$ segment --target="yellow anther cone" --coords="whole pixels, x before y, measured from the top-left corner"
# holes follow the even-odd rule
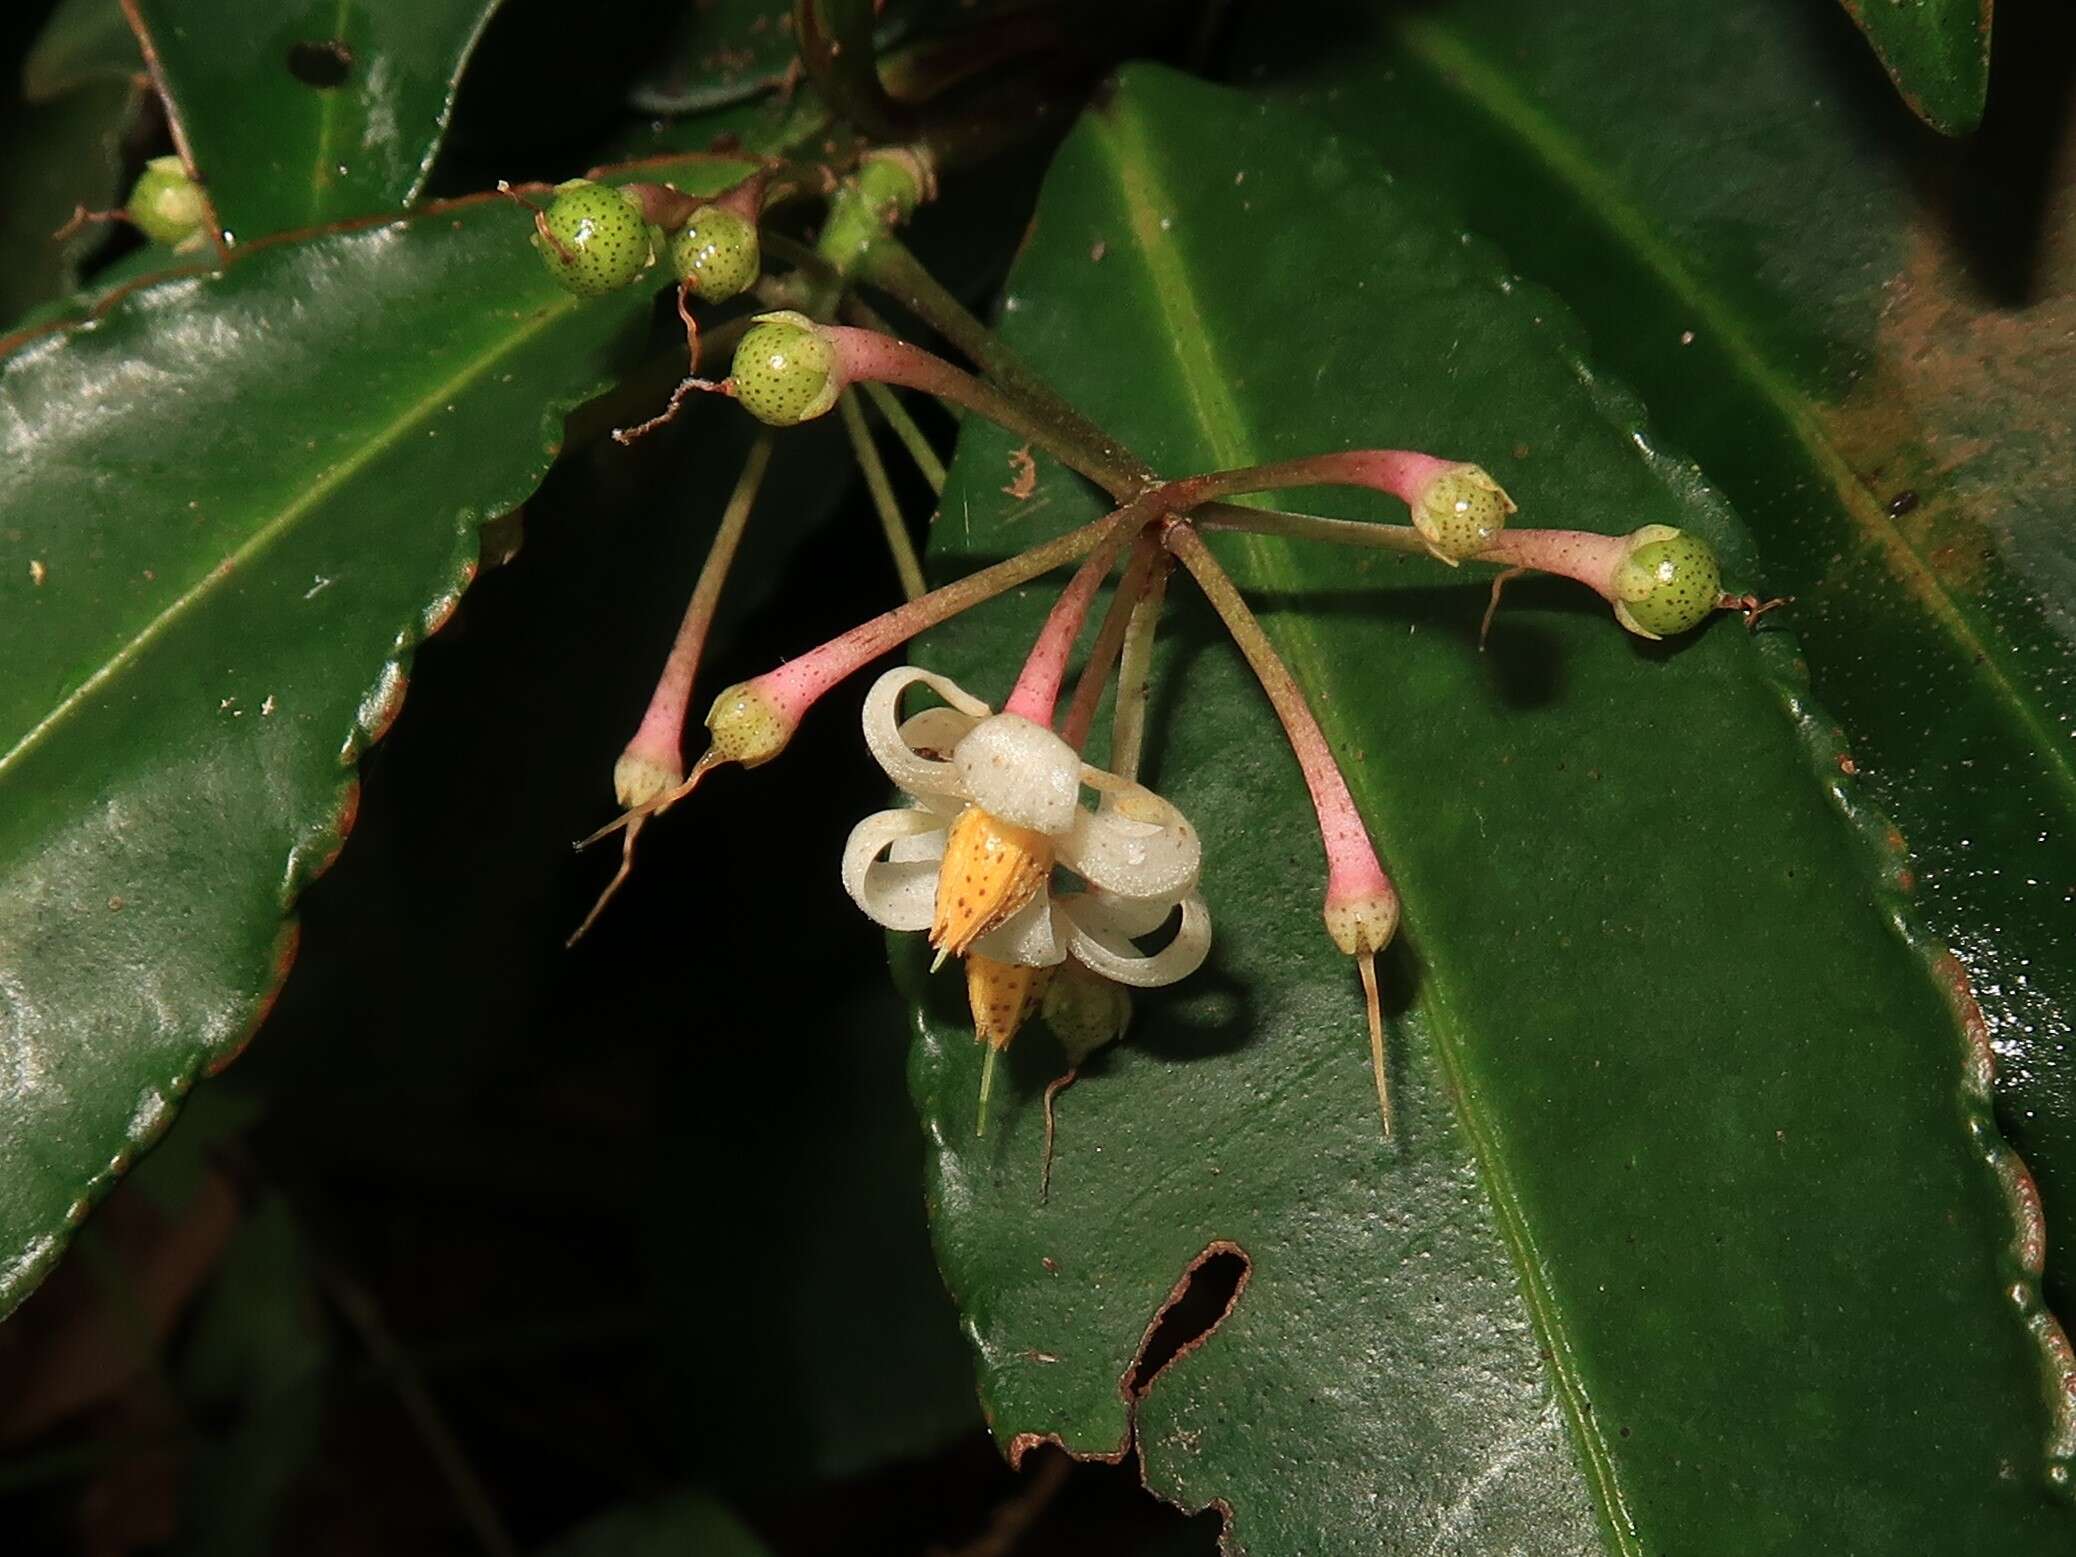
[[[1009,824],[977,807],[968,806],[951,825],[938,881],[930,943],[942,954],[964,955],[974,941],[1001,925],[1031,901],[1045,885],[1053,860],[1053,844],[1043,833]]]

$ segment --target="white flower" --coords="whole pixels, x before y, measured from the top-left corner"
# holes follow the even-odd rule
[[[1211,944],[1208,910],[1195,889],[1202,855],[1196,833],[1176,808],[1141,785],[1088,765],[1054,732],[1014,714],[997,714],[945,678],[909,666],[883,674],[865,699],[862,728],[876,760],[916,805],[869,815],[852,832],[841,864],[844,887],[867,915],[890,930],[930,932],[947,949],[1022,967],[1052,968],[1068,956],[1120,984],[1148,987],[1172,983],[1199,968]],[[940,889],[948,845],[955,850],[953,870],[991,872],[1006,914],[983,921],[969,943],[946,942],[945,925],[955,906]],[[917,683],[933,689],[947,703],[900,720],[900,696]],[[1148,956],[1131,942],[1162,927],[1180,908],[1181,926],[1165,948]],[[1067,890],[1053,890],[1054,868],[1076,880]],[[1080,803],[1084,786],[1099,796],[1094,810]]]

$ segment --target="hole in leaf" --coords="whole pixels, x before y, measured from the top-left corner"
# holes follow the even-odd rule
[[[321,90],[335,89],[346,81],[353,62],[352,50],[343,42],[336,40],[293,43],[288,52],[287,69],[302,83]]]
[[[1251,1271],[1250,1259],[1236,1244],[1214,1242],[1193,1262],[1156,1316],[1128,1380],[1128,1392],[1135,1397],[1143,1394],[1165,1368],[1207,1339],[1234,1309]]]

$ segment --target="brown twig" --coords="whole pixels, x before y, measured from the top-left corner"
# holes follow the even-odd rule
[[[997,1508],[986,1530],[972,1541],[951,1551],[947,1557],[1009,1557],[1065,1486],[1071,1475],[1073,1462],[1065,1453],[1047,1455],[1033,1470],[1016,1495]]]
[[[1043,1095],[1044,1136],[1041,1175],[1041,1205],[1048,1200],[1050,1176],[1054,1154],[1055,1126],[1054,1106],[1057,1095],[1073,1084],[1078,1076],[1078,1067],[1073,1067],[1049,1083]]]

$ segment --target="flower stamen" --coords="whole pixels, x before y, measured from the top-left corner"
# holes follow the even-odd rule
[[[1032,967],[998,961],[978,954],[966,955],[967,990],[977,1038],[985,1045],[981,1083],[977,1102],[976,1137],[984,1136],[997,1058],[1036,1009],[1055,971],[1053,967]]]
[[[966,956],[974,941],[1000,927],[1035,898],[1047,880],[1054,860],[1054,844],[1045,834],[1006,822],[977,806],[967,806],[951,825],[938,882],[930,943],[938,952],[933,971],[950,955]]]

